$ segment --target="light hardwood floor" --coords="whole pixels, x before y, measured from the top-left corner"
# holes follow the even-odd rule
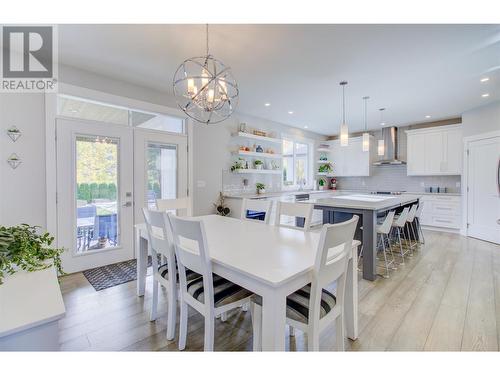
[[[473,350],[499,351],[500,337],[500,246],[454,234],[425,231],[426,243],[412,258],[392,272],[390,279],[378,278],[374,283],[360,279],[359,290],[360,299],[359,312],[360,335],[357,341],[346,341],[346,349],[355,351],[414,350],[446,351]],[[166,305],[165,290],[161,290],[159,302],[159,319],[155,322],[149,322],[151,278],[147,281],[146,294],[143,298],[136,297],[135,281],[96,292],[81,273],[61,277],[61,284],[67,313],[60,323],[61,349],[70,351],[91,350],[177,350],[177,341],[166,341]],[[229,351],[252,350],[252,339],[250,313],[237,310],[228,316],[227,322],[216,321],[215,350]],[[189,320],[189,330],[186,350],[203,350],[203,318],[191,309]],[[287,350],[306,350],[305,336],[297,330],[296,336],[286,339]],[[321,337],[321,350],[331,350],[334,346],[334,327]]]

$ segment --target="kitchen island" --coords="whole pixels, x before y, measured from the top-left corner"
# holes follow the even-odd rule
[[[399,210],[406,206],[418,203],[421,196],[416,194],[386,195],[375,195],[355,193],[337,193],[325,198],[313,198],[302,202],[313,204],[315,209],[323,210],[323,224],[328,223],[337,223],[347,220],[354,215],[360,216],[359,226],[362,226],[363,230],[356,230],[361,237],[363,248],[363,278],[372,281],[376,279],[376,267],[377,235],[376,231],[377,221],[377,214],[392,210]]]

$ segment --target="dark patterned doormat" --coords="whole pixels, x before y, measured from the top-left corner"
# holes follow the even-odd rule
[[[126,283],[137,279],[137,263],[136,259],[126,261],[83,271],[83,274],[96,291],[98,291]],[[150,267],[152,262],[150,255],[148,258],[148,267]]]

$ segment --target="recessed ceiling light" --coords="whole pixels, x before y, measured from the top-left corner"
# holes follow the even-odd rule
[[[483,77],[485,78],[481,78],[480,81],[481,82],[483,83],[489,81],[489,77]]]
[[[288,114],[293,114],[295,112],[291,111],[288,111]]]
[[[308,129],[308,128],[307,124],[305,127],[304,125],[304,129]]]
[[[268,107],[272,104],[268,103],[263,104],[267,107]]]
[[[431,118],[431,116],[430,115],[426,115],[425,118]]]
[[[484,93],[486,94],[482,94],[483,99],[484,98],[489,97],[490,94],[488,93]]]
[[[385,122],[381,122],[380,125],[384,126],[386,123]]]

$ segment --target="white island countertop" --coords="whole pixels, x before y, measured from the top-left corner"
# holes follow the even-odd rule
[[[363,210],[379,211],[393,208],[408,204],[416,201],[421,198],[421,195],[415,194],[387,195],[364,194],[356,193],[339,193],[329,197],[313,198],[305,201],[301,201],[301,203],[309,203],[318,206]]]
[[[54,321],[60,319],[65,313],[65,308],[56,273],[54,266],[50,268],[34,272],[20,271],[5,278],[3,283],[0,287],[0,338],[10,335]]]

